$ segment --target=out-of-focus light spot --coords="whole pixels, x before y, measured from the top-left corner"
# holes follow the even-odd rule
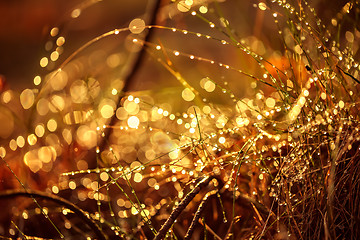
[[[346,31],[345,36],[347,41],[351,43],[354,42],[354,34],[352,32],[348,31]]]
[[[163,113],[163,109],[161,108],[160,108],[157,110],[158,114],[162,114]]]
[[[94,78],[90,77],[87,82],[88,90],[90,96],[94,99],[98,96],[101,90],[100,85],[100,83]],[[118,84],[119,82],[122,83],[122,81],[115,79],[114,81],[113,79],[113,84]]]
[[[226,140],[225,137],[221,137],[218,139],[219,143],[224,144]]]
[[[67,128],[63,129],[62,134],[63,137],[66,142],[66,143],[70,145],[72,142],[73,134],[72,136],[72,131],[69,129],[65,129]]]
[[[106,181],[109,179],[108,173],[104,172],[103,171],[100,175],[100,179],[105,182]]]
[[[76,189],[76,183],[74,181],[70,181],[68,185],[69,185],[69,188],[73,190]]]
[[[280,135],[275,135],[274,139],[276,140],[274,141],[278,141],[282,138],[281,137]]]
[[[341,109],[344,108],[345,105],[344,101],[340,100],[338,104]]]
[[[70,88],[70,92],[71,98],[74,103],[82,103],[88,100],[88,88],[86,84],[83,80],[75,80],[77,81],[73,82]]]
[[[185,0],[185,4],[188,6],[194,5],[192,4],[194,3],[193,0]]]
[[[74,18],[78,18],[79,17],[81,13],[81,9],[75,8],[77,9],[74,9],[71,13],[71,17]]]
[[[55,36],[59,33],[59,29],[56,27],[55,27],[51,29],[50,34],[53,38]]]
[[[208,92],[213,92],[215,89],[216,85],[210,80],[208,80],[204,85],[204,89]]]
[[[114,87],[111,92],[113,96],[114,94],[114,96],[117,95],[118,92]]]
[[[56,51],[55,51],[51,53],[50,57],[51,61],[55,61],[58,60],[59,56],[59,53]]]
[[[150,178],[150,180],[149,178],[147,182],[149,187],[154,187],[157,182],[155,178]]]
[[[337,21],[334,17],[332,20],[331,18],[331,22],[334,27],[338,26],[337,25]]]
[[[65,106],[65,101],[63,97],[58,95],[54,95],[50,98],[49,107],[50,111],[55,113],[63,110]]]
[[[112,106],[108,105],[103,105],[100,111],[101,114],[103,118],[109,118],[113,116],[114,112],[114,108]]]
[[[35,86],[36,84],[36,86],[40,85],[41,81],[41,77],[39,76],[35,76],[33,80]]]
[[[42,147],[37,150],[31,150],[33,151],[37,151],[37,156],[39,160],[44,163],[50,163],[50,162],[55,160],[57,155],[56,156],[56,151],[54,147],[50,146],[44,146],[46,147]]]
[[[186,101],[190,101],[194,100],[195,96],[195,95],[189,88],[185,88],[182,92],[182,98]]]
[[[40,62],[40,66],[44,68],[45,67],[48,65],[48,61],[49,62],[47,57],[42,57],[44,58],[41,58]]]
[[[9,138],[12,133],[14,129],[15,125],[14,116],[13,118],[13,113],[9,110],[7,108],[3,107],[0,104],[0,137],[4,139]]]
[[[131,167],[132,171],[137,172],[141,171],[140,170],[141,163],[139,161],[135,161],[130,164],[130,169]]]
[[[143,177],[142,174],[137,172],[137,173],[134,174],[134,181],[138,183],[142,181]]]
[[[114,68],[118,67],[121,63],[123,63],[125,59],[124,59],[123,55],[119,54],[113,54],[108,57],[107,56],[106,62],[109,67]]]
[[[25,143],[25,140],[23,136],[18,136],[16,140],[16,142],[19,148],[20,148],[24,147]]]
[[[125,201],[125,205],[123,205],[127,208],[131,208],[132,205],[130,201],[126,200],[128,201]]]
[[[130,31],[135,34],[140,34],[145,28],[145,21],[139,18],[135,18],[137,19],[133,19],[130,23],[129,26]]]
[[[264,2],[260,2],[258,5],[259,9],[264,11],[265,9],[266,11],[267,7],[265,3]]]
[[[224,116],[220,116],[217,120],[215,124],[217,128],[223,128],[226,124],[228,121],[228,119]]]
[[[36,126],[35,129],[35,133],[38,137],[42,137],[44,135],[45,131],[45,129],[43,125],[41,124],[40,124]]]
[[[203,111],[205,114],[209,114],[211,111],[211,107],[207,105],[203,107]]]
[[[1,158],[5,158],[6,154],[6,149],[4,147],[0,147],[0,156]]]
[[[125,206],[125,201],[121,198],[120,197],[117,201],[117,205],[121,207]]]
[[[208,78],[203,78],[200,80],[200,84],[201,88],[205,89],[203,88],[205,88],[205,84],[208,80]]]
[[[137,215],[139,213],[138,209],[133,206],[131,208],[131,214],[133,215]]]
[[[301,105],[300,107],[297,103],[291,110],[289,113],[289,117],[291,121],[294,121],[300,113],[301,111]]]
[[[15,151],[16,150],[18,146],[17,145],[16,140],[12,139],[11,139],[9,143],[9,148],[13,151]]]
[[[33,105],[35,98],[35,96],[32,90],[28,89],[25,89],[20,95],[20,99],[21,105],[22,105],[24,109],[28,109]]]
[[[42,167],[43,165],[42,161],[38,158],[36,149],[31,151],[27,152],[26,152],[23,160],[25,164],[29,167],[31,171],[35,173],[39,171]]]
[[[62,37],[59,37],[56,41],[57,46],[62,46],[65,42],[65,38],[61,36]]]
[[[305,96],[304,98],[303,96],[299,98],[299,103],[302,107],[304,105],[306,101]]]
[[[13,95],[11,91],[9,90],[7,91],[5,91],[2,95],[2,99],[4,103],[9,103],[12,99]]]
[[[46,42],[45,45],[45,49],[46,51],[50,51],[53,47],[53,42],[50,40]]]
[[[180,0],[182,1],[179,1],[177,5],[177,9],[181,12],[187,12],[191,9],[190,8],[185,2],[185,0]]]
[[[87,147],[89,149],[95,147],[97,143],[97,136],[96,131],[92,130],[89,126],[83,125],[81,126],[80,126],[76,132],[76,138],[79,143],[83,146]]]
[[[132,128],[136,128],[138,127],[140,122],[138,118],[139,117],[133,116],[129,117],[129,118],[127,122],[129,127]]]
[[[303,51],[300,45],[296,45],[294,48],[295,52],[300,55],[301,53],[302,55]]]
[[[77,162],[77,166],[78,170],[84,170],[88,169],[88,163],[84,160],[80,160]]]
[[[208,8],[205,6],[200,6],[199,10],[202,14],[206,14],[208,12]]]
[[[326,93],[322,92],[320,96],[324,101],[326,98]]]
[[[178,158],[180,151],[179,149],[176,149],[172,151],[168,154],[171,160],[172,158],[174,160]]]
[[[36,144],[37,140],[37,138],[35,134],[31,134],[27,137],[27,141],[30,146],[31,144],[31,146]]]
[[[243,127],[248,125],[249,124],[249,120],[247,118],[237,117],[236,120],[236,122],[239,127]]]
[[[265,102],[267,107],[272,108],[274,108],[276,103],[275,99],[270,97],[268,98],[267,98]]]
[[[53,186],[52,188],[52,192],[55,194],[59,193],[59,188],[57,186]]]
[[[49,109],[49,101],[47,99],[43,98],[42,98],[37,102],[36,107],[37,111],[40,116],[44,116],[48,113]]]
[[[117,109],[116,112],[116,117],[120,120],[124,120],[128,117],[128,113],[127,112],[123,107],[121,107]]]
[[[260,100],[261,99],[265,96],[264,95],[260,93],[257,93],[256,96],[256,98]]]
[[[140,108],[139,110],[139,105],[133,101],[126,100],[124,103],[124,108],[127,112],[128,114],[135,115],[139,112]]]
[[[52,132],[56,131],[57,127],[57,123],[56,120],[52,119],[50,119],[47,123],[47,127],[50,132]]]
[[[66,72],[61,70],[58,70],[50,76],[54,76],[53,77],[49,79],[50,84],[53,89],[53,90],[58,91],[63,89],[66,85],[68,81],[68,77]]]

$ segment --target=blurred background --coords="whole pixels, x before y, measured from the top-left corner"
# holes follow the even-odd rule
[[[16,0],[12,1],[0,1],[0,74],[2,81],[14,87],[30,85],[34,76],[41,72],[39,61],[46,54],[45,44],[49,39],[49,33],[52,27],[63,26],[66,34],[69,39],[66,39],[66,48],[69,53],[88,40],[111,29],[128,26],[128,24],[133,18],[138,17],[144,14],[148,1],[144,0],[125,1],[125,0],[86,1],[78,0],[71,1],[49,0]],[[236,22],[237,28],[241,28],[241,32],[245,37],[246,31],[255,35],[263,35],[268,33],[262,32],[263,28],[254,29],[254,24],[259,24],[263,16],[258,16],[258,22],[254,21],[258,11],[251,6],[259,1],[225,1],[228,2],[221,7],[230,6],[227,14],[231,13],[239,19]],[[318,0],[316,1],[311,1],[311,5],[315,7],[319,10],[318,14],[322,17],[329,19],[333,16],[333,12],[337,12],[347,1],[330,1]],[[81,14],[80,18],[71,18],[72,11],[77,7],[86,4],[90,6]],[[171,8],[163,9],[163,16],[168,17],[166,12]],[[237,10],[244,10],[240,17]],[[215,50],[211,55],[221,54]],[[166,0],[161,4],[165,6],[169,1]],[[205,1],[194,1],[200,3]],[[187,24],[181,23],[183,27]],[[190,26],[194,28],[194,23]],[[245,13],[249,15],[242,15]]]
[[[71,1],[49,0],[18,0],[14,1],[0,1],[0,73],[2,80],[12,87],[27,87],[31,86],[34,76],[41,72],[41,68],[39,64],[40,59],[46,54],[45,44],[50,38],[50,30],[54,27],[58,27],[63,28],[63,34],[70,37],[66,41],[67,52],[70,52],[86,42],[100,34],[118,27],[128,26],[129,22],[135,17],[143,15],[147,4],[147,0],[123,1],[87,1],[77,0]],[[77,18],[71,18],[72,11],[78,7],[88,5],[90,6]]]

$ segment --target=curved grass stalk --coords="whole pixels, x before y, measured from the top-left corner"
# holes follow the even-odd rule
[[[88,213],[87,213],[77,206],[69,201],[65,199],[55,195],[33,190],[23,189],[23,190],[20,189],[16,190],[9,190],[0,192],[0,198],[6,198],[23,197],[32,198],[36,204],[41,210],[43,214],[46,214],[46,218],[49,219],[54,227],[55,227],[54,223],[50,219],[48,216],[40,206],[35,198],[45,199],[54,202],[71,210],[84,222],[93,230],[98,239],[103,240],[107,240],[107,238],[96,223],[90,218]],[[65,238],[62,234],[60,238]],[[58,230],[59,234],[61,232]]]

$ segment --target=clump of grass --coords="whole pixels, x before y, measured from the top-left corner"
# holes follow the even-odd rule
[[[344,238],[355,239],[359,237],[359,151],[358,76],[360,68],[356,59],[360,33],[355,23],[359,13],[358,2],[345,2],[332,19],[320,18],[315,7],[306,2],[268,1],[242,4],[252,10],[233,17],[233,8],[237,3],[178,1],[162,7],[155,1],[149,8],[147,23],[138,18],[131,21],[128,27],[111,30],[89,41],[58,63],[39,62],[51,73],[33,80],[37,88],[23,90],[19,100],[4,101],[11,91],[3,92],[4,109],[11,109],[13,118],[17,115],[12,104],[21,104],[29,122],[24,129],[15,130],[1,149],[1,155],[22,189],[3,192],[0,196],[8,204],[22,196],[29,198],[20,206],[14,206],[10,212],[12,222],[2,220],[11,231],[1,233],[5,236],[34,236],[46,238],[184,239],[315,239]],[[57,45],[56,49],[51,49],[50,58],[62,54],[64,41],[59,28],[52,28],[50,35]],[[164,19],[164,13],[170,13],[170,20]],[[41,232],[43,223],[50,228]],[[37,179],[46,180],[44,184],[36,183]],[[237,25],[246,19],[251,23]],[[48,193],[36,192],[36,188]],[[19,165],[19,171],[12,170]]]

